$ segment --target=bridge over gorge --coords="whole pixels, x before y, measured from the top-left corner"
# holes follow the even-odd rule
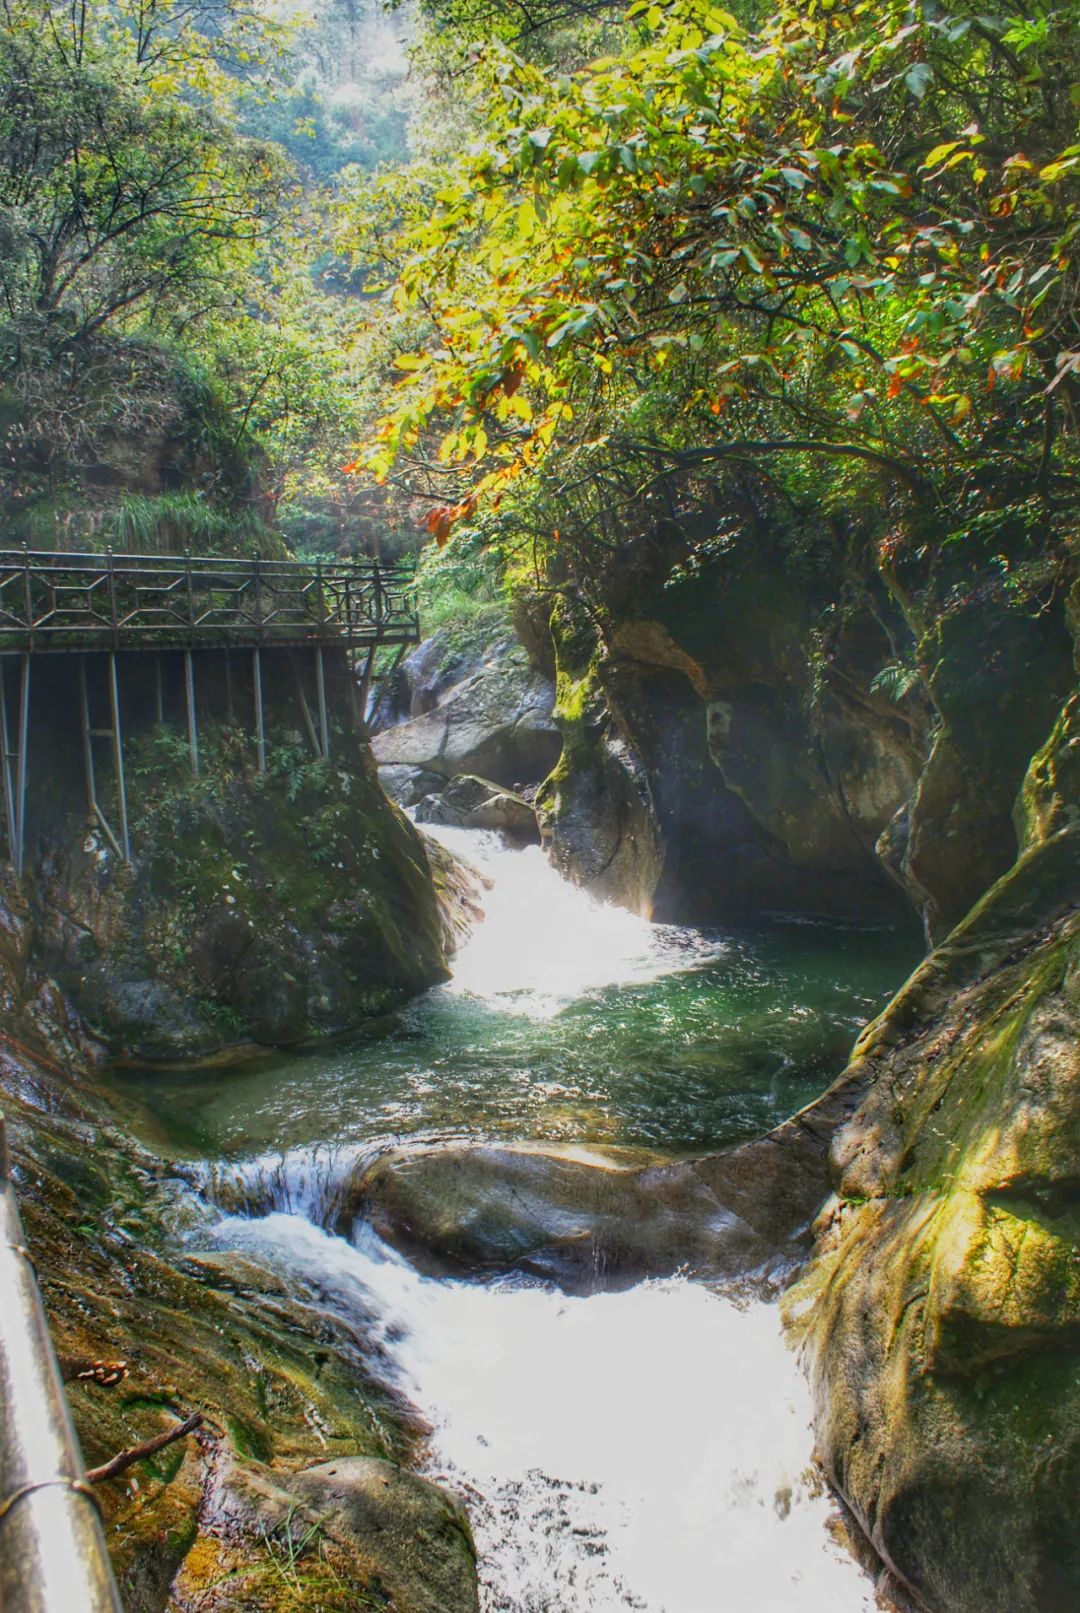
[[[234,717],[234,694],[249,694],[257,767],[266,771],[266,655],[288,658],[294,704],[314,754],[330,757],[331,735],[327,701],[328,651],[347,666],[350,699],[356,712],[358,662],[364,662],[359,682],[366,687],[378,648],[405,645],[419,641],[419,624],[411,570],[369,559],[329,563],[241,558],[35,551],[0,549],[0,770],[4,822],[10,859],[21,876],[25,860],[28,757],[32,732],[32,669],[46,656],[52,668],[61,657],[77,702],[89,814],[125,861],[131,858],[124,763],[123,708],[129,691],[144,702],[149,689],[157,722],[165,718],[166,692],[182,667],[184,713],[192,771],[200,775],[197,668],[220,662],[228,713]],[[99,793],[96,745],[107,745],[114,786],[114,822],[107,816]],[[96,723],[95,704],[108,715]]]

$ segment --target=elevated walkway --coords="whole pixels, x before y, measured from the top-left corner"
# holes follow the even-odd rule
[[[166,691],[180,680],[164,670],[182,661],[184,716],[193,775],[200,772],[196,655],[204,670],[220,651],[230,724],[233,720],[234,666],[249,694],[257,767],[267,770],[265,654],[291,662],[291,697],[314,755],[328,760],[331,746],[324,651],[334,650],[347,672],[353,721],[358,729],[376,652],[383,646],[405,647],[421,638],[412,572],[371,559],[329,563],[186,555],[172,556],[0,550],[0,803],[9,856],[20,877],[25,864],[28,755],[32,738],[31,669],[37,657],[67,658],[81,732],[88,818],[102,830],[120,858],[131,861],[121,708],[152,686],[155,722],[166,722]],[[149,652],[154,658],[125,689],[119,668],[132,653],[144,660]],[[100,787],[103,759],[110,786],[107,817]],[[96,723],[91,712],[107,704],[107,719]],[[106,746],[104,759],[95,754],[95,743]]]
[[[331,563],[214,557],[73,553],[0,549],[0,651],[49,652],[92,650],[160,650],[170,648],[254,648],[335,643],[352,649],[418,642],[419,628],[411,571],[369,559]]]

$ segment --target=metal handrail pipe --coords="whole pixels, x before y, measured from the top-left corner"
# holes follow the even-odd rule
[[[12,1178],[4,1117],[0,1114],[0,1608],[5,1613],[123,1613],[108,1555],[96,1498],[90,1488],[50,1336],[35,1273],[26,1245]]]

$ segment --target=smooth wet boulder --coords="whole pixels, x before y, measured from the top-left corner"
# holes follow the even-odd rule
[[[524,797],[489,780],[471,774],[453,778],[440,793],[429,796],[417,806],[416,821],[423,824],[437,824],[471,829],[499,831],[519,843],[539,843],[540,835],[535,808]]]
[[[794,1324],[803,1337],[814,1385],[818,1447],[828,1472],[881,1557],[932,1613],[1066,1613],[1080,1605],[1080,1125],[1080,825],[1071,824],[1035,844],[926,962],[857,1044],[849,1079],[866,1082],[866,1095],[833,1141],[834,1192],[819,1221],[814,1259],[789,1299]]]
[[[525,1145],[454,1144],[386,1152],[360,1174],[343,1205],[339,1229],[346,1234],[359,1213],[382,1237],[434,1274],[525,1272],[551,1280],[572,1293],[618,1288],[680,1270],[719,1279],[750,1275],[780,1282],[808,1249],[808,1229],[828,1187],[827,1150],[831,1134],[853,1108],[863,1090],[855,1081],[836,1085],[824,1097],[763,1138],[721,1154],[671,1162],[621,1150]]]
[[[433,707],[403,723],[382,730],[373,737],[373,750],[379,766],[414,767],[446,777],[469,773],[485,776],[504,786],[537,782],[548,773],[560,754],[560,739],[553,719],[554,687],[546,676],[533,670],[523,647],[510,638],[491,644],[481,663],[459,681],[441,691]]]

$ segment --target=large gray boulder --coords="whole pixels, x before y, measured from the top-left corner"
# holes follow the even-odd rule
[[[298,1613],[343,1607],[392,1609],[394,1613],[478,1613],[475,1547],[466,1511],[457,1495],[383,1458],[344,1454],[299,1471],[284,1472],[253,1461],[224,1460],[216,1474],[202,1522],[217,1548],[205,1553],[214,1569],[209,1584],[200,1583],[199,1561],[188,1561],[174,1588],[177,1608],[205,1613],[235,1613],[236,1608],[288,1608]],[[259,1542],[265,1566],[262,1577],[243,1550],[246,1542]],[[278,1600],[281,1586],[287,1587],[287,1600]]]
[[[445,782],[444,776],[418,767],[399,765],[389,765],[378,768],[378,780],[385,794],[402,808],[412,808],[426,797],[441,790]]]
[[[448,778],[460,774],[479,774],[505,786],[540,782],[551,770],[560,756],[561,742],[553,717],[555,693],[552,681],[530,667],[525,650],[513,640],[503,640],[490,647],[479,666],[471,668],[459,681],[440,691],[432,709],[374,735],[373,754],[381,768],[416,767]]]
[[[416,822],[500,832],[519,842],[539,842],[540,834],[535,808],[526,799],[513,791],[504,789],[492,781],[473,775],[463,775],[452,780],[441,793],[428,795],[417,805]]]

